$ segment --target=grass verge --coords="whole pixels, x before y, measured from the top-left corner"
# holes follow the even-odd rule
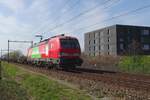
[[[13,79],[24,88],[27,90],[28,94],[32,100],[90,100],[90,97],[86,95],[82,92],[78,90],[74,89],[72,89],[64,85],[58,83],[58,82],[51,80],[49,80],[46,76],[38,75],[32,73],[27,71],[25,71],[18,67],[12,64],[4,63],[3,62],[4,75],[12,79]]]
[[[144,56],[139,55],[135,56],[127,56],[123,57],[121,61],[120,61],[118,65],[120,70],[122,70],[124,72],[134,73],[143,74],[150,74],[150,56]]]
[[[19,84],[12,80],[8,79],[4,78],[6,79],[0,80],[0,100],[28,100],[28,96],[27,95],[26,90],[21,87],[20,86]]]

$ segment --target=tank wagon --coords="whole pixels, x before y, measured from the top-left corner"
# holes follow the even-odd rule
[[[63,33],[62,35],[58,35],[44,40],[40,42],[35,44],[31,47],[28,50],[27,57],[27,61],[28,63],[41,66],[56,67],[68,68],[69,67],[71,68],[77,66],[81,66],[81,65],[83,62],[81,58],[80,59],[81,51],[80,46],[77,38],[69,36],[65,36]]]

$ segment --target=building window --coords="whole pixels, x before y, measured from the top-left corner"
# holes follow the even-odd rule
[[[108,36],[108,42],[110,42],[110,38]]]
[[[89,51],[91,51],[91,47],[89,47]]]
[[[99,45],[101,41],[101,40],[99,37]]]
[[[89,44],[91,44],[91,40],[89,40]]]
[[[94,49],[95,52],[95,45],[93,49]]]
[[[99,50],[101,50],[101,46],[99,46]]]
[[[108,51],[110,48],[108,44],[108,46]]]
[[[143,50],[149,50],[150,48],[150,46],[148,44],[144,44],[143,46]]]
[[[109,32],[110,33],[109,28],[107,33],[109,36]]]
[[[125,40],[122,38],[120,38],[119,41],[122,42]]]
[[[124,48],[124,46],[122,42],[120,45],[120,49],[123,50]]]
[[[95,41],[94,39],[94,43],[95,45]]]
[[[149,30],[142,30],[142,35],[149,35]]]

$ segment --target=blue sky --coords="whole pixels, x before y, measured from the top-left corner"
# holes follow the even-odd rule
[[[147,8],[132,14],[114,19],[113,20],[102,22],[112,17],[146,5],[150,4],[150,0],[0,0],[0,47],[3,49],[7,49],[7,43],[8,39],[13,40],[32,40],[36,42],[40,40],[34,36],[37,34],[41,34],[46,38],[53,36],[57,34],[61,34],[64,33],[68,35],[75,36],[80,40],[80,43],[83,51],[84,39],[84,33],[90,31],[115,24],[122,24],[139,25],[150,26],[150,8]],[[11,49],[18,49],[23,50],[24,54],[28,46],[29,48],[29,44],[22,44],[18,43],[18,44],[11,43]],[[74,16],[76,16],[85,11],[92,8],[95,7],[95,9],[91,10],[87,13],[86,13],[79,17],[74,18]],[[86,26],[91,25],[98,22],[100,23],[98,24],[90,27],[84,28]],[[67,23],[65,22],[72,18],[73,18],[75,19]],[[62,24],[63,22],[63,25],[59,25]]]

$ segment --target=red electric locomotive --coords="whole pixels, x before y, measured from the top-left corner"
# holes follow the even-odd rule
[[[78,41],[77,38],[68,36],[66,36],[63,34],[64,35],[60,35],[49,38],[40,42],[41,43],[36,44],[28,49],[27,60],[30,63],[37,65],[44,65],[54,67],[54,66],[67,68],[70,67],[80,66],[82,63],[83,62],[81,58],[80,59],[81,51],[80,46]]]

